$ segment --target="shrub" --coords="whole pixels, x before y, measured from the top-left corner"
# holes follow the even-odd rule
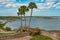
[[[11,31],[11,28],[10,27],[6,27],[5,30],[10,31]]]
[[[4,27],[3,26],[5,25],[0,23],[0,28],[3,29]]]
[[[52,39],[46,36],[41,35],[38,35],[34,36],[30,39],[33,40],[52,40]]]

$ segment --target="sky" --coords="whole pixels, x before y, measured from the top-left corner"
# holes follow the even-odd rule
[[[17,16],[17,11],[20,6],[24,5],[29,6],[27,5],[31,2],[35,2],[37,6],[37,9],[33,9],[33,16],[60,16],[60,0],[0,0],[0,16]],[[30,9],[27,13],[26,11],[26,16],[29,16],[31,12]]]

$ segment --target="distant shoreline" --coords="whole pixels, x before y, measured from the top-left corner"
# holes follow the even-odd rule
[[[40,30],[42,31],[53,32],[60,32],[60,30]]]
[[[0,16],[0,19],[20,19],[22,17],[18,16]],[[50,19],[55,19],[52,17],[56,17],[54,16],[32,16],[32,19],[34,17],[35,18],[39,18]],[[31,16],[26,16],[26,18],[29,18]]]

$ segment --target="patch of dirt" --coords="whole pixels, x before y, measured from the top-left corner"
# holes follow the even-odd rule
[[[11,39],[6,39],[9,40],[29,40],[33,37],[29,36],[25,36],[23,37]]]

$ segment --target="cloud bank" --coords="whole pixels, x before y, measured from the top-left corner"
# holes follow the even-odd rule
[[[53,7],[56,8],[60,8],[60,0],[28,0],[30,1],[26,0],[24,1],[27,2],[31,2],[32,1],[37,3],[38,7],[38,8],[43,9],[48,9]],[[18,0],[18,3],[17,0],[0,0],[0,7],[4,6],[2,7],[13,8],[18,7],[22,5],[27,5],[27,3],[22,3],[23,1],[22,0]],[[43,2],[44,2],[44,3],[43,4]]]

